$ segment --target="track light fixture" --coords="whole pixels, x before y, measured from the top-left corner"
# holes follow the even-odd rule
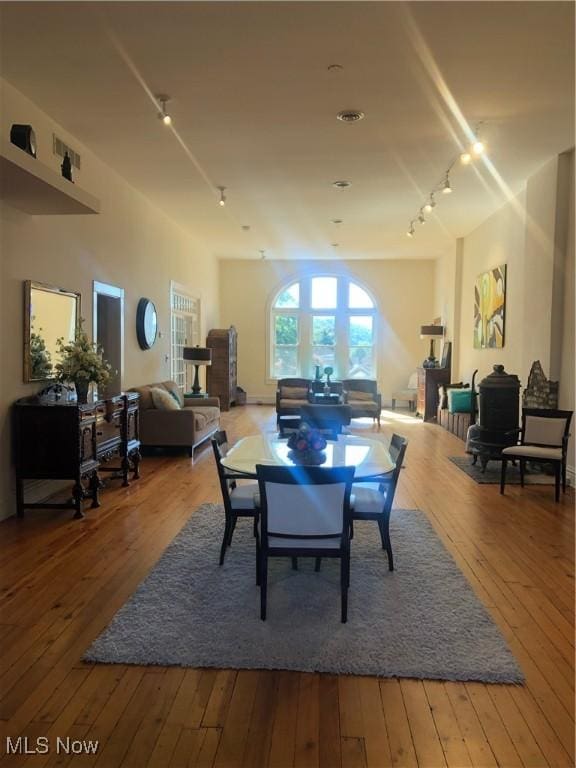
[[[486,150],[485,145],[478,136],[478,129],[483,123],[478,123],[472,132],[473,142],[453,159],[442,176],[440,181],[431,191],[426,202],[420,208],[418,212],[411,220],[406,235],[411,238],[415,235],[415,223],[423,224],[427,221],[424,214],[432,213],[437,204],[434,196],[438,193],[446,195],[451,194],[453,190],[451,184],[450,175],[459,159],[462,165],[467,165],[471,164],[475,157],[482,155]]]
[[[224,186],[219,186],[216,188],[220,191],[219,206],[224,207],[226,203],[226,198],[227,200],[225,193],[226,187]]]
[[[259,250],[259,251],[261,258],[261,260],[265,260],[266,256],[265,251],[266,250],[263,249]]]
[[[162,121],[164,125],[168,126],[172,124],[172,119],[171,115],[167,111],[167,104],[170,100],[169,96],[165,95],[157,95],[156,98],[159,105],[160,110],[158,114],[158,118]]]

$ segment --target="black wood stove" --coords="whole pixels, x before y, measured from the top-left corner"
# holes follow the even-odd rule
[[[503,448],[516,444],[518,435],[519,417],[519,401],[520,381],[516,375],[506,373],[503,365],[494,365],[493,372],[480,382],[478,400],[479,408],[478,423],[469,429],[467,450],[474,456],[473,463],[475,464],[479,456],[483,472],[489,460],[501,458],[501,452]]]

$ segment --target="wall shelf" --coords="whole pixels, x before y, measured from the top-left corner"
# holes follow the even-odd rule
[[[100,203],[98,199],[78,187],[24,151],[8,142],[3,142],[0,146],[0,198],[13,207],[32,215],[62,215],[95,214],[100,213]]]

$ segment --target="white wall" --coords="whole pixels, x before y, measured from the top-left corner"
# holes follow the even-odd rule
[[[185,285],[202,298],[202,334],[218,324],[218,267],[216,261],[203,246],[175,224],[80,143],[7,83],[0,81],[2,104],[0,135],[7,138],[11,123],[29,123],[34,126],[38,141],[38,161],[59,171],[60,159],[52,154],[52,130],[82,153],[82,172],[75,174],[75,183],[101,200],[101,215],[75,216],[30,216],[5,205],[0,210],[1,220],[0,243],[2,260],[0,292],[1,343],[0,400],[0,518],[14,513],[14,487],[9,455],[10,438],[9,417],[11,403],[19,397],[32,394],[39,389],[38,385],[24,384],[22,378],[23,316],[22,281],[31,279],[82,292],[82,312],[91,333],[93,280],[97,280],[125,288],[125,356],[124,387],[165,379],[170,373],[169,287],[171,279]],[[141,351],[137,343],[135,328],[136,307],[140,297],[148,297],[156,303],[162,336],[151,350]]]
[[[393,390],[406,387],[410,373],[427,357],[428,345],[419,338],[419,325],[430,322],[434,315],[434,261],[361,260],[341,262],[311,261],[291,262],[287,261],[223,260],[220,264],[220,295],[221,319],[224,327],[234,323],[238,331],[238,384],[247,390],[250,400],[273,401],[276,384],[268,379],[266,367],[266,332],[268,320],[268,303],[277,290],[287,282],[312,273],[346,275],[369,289],[376,299],[380,314],[378,333],[378,378],[384,401],[389,402]],[[301,374],[313,377],[313,370]]]

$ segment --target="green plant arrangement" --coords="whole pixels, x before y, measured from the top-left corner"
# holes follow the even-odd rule
[[[45,341],[42,336],[43,329],[39,328],[37,333],[33,327],[34,316],[32,319],[32,327],[30,335],[30,345],[31,375],[32,379],[49,379],[52,375],[52,364],[50,352],[47,350]]]
[[[89,341],[88,336],[83,327],[83,319],[81,318],[76,328],[74,340],[67,343],[61,338],[57,340],[57,349],[60,360],[55,366],[57,381],[61,383],[74,382],[79,403],[86,403],[90,383],[95,383],[99,385],[104,385],[110,380],[111,366],[103,357],[103,348]]]

